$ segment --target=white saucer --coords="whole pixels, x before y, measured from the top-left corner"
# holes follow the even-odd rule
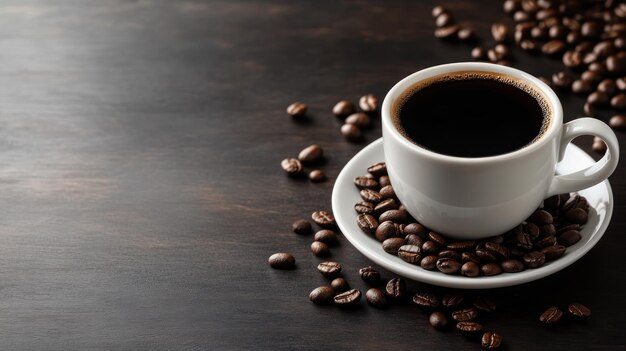
[[[342,170],[335,183],[332,196],[332,209],[338,225],[344,236],[362,253],[377,264],[400,275],[418,281],[445,287],[473,289],[492,288],[516,285],[540,279],[559,271],[575,262],[591,249],[602,237],[610,221],[613,209],[613,200],[612,191],[608,180],[578,193],[586,197],[593,210],[589,212],[589,220],[581,232],[583,237],[578,243],[568,248],[564,256],[537,269],[530,269],[517,273],[504,273],[496,276],[471,278],[462,276],[453,276],[434,271],[429,271],[403,261],[396,256],[386,253],[379,242],[373,237],[362,232],[356,223],[357,214],[354,209],[354,204],[360,200],[359,192],[353,183],[354,177],[366,174],[368,166],[384,160],[382,138],[367,146],[351,159]],[[565,158],[557,167],[557,172],[562,174],[573,172],[591,165],[594,161],[589,155],[571,143],[567,149]]]

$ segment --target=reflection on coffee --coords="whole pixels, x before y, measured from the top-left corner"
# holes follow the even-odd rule
[[[539,139],[549,125],[551,113],[549,105],[544,97],[534,88],[509,76],[479,72],[461,72],[451,75],[447,75],[420,82],[404,93],[394,107],[394,125],[408,139],[415,144],[437,153],[460,157],[483,157],[503,154],[518,150]]]

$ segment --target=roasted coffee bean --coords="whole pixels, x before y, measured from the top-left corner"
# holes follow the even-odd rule
[[[386,295],[396,300],[399,300],[404,298],[406,294],[406,284],[403,278],[392,278],[386,285],[385,291]]]
[[[381,214],[387,211],[392,210],[396,210],[399,208],[399,204],[395,199],[391,198],[383,200],[380,203],[375,206],[374,211],[377,214]]]
[[[296,221],[292,224],[292,228],[293,232],[297,233],[302,235],[311,234],[312,230],[311,224],[307,220],[301,219]]]
[[[330,251],[329,246],[324,243],[319,241],[315,241],[311,244],[310,249],[313,254],[318,257],[325,257],[330,255]]]
[[[462,309],[452,312],[452,317],[455,321],[460,322],[466,322],[474,320],[478,315],[478,310],[474,308],[464,308],[466,309]]]
[[[359,275],[363,280],[369,284],[375,285],[379,283],[381,278],[381,276],[379,272],[374,268],[370,266],[359,269]]]
[[[456,326],[456,329],[463,334],[469,335],[473,335],[482,331],[484,327],[480,324],[475,322],[458,322]]]
[[[398,256],[406,262],[413,264],[417,264],[421,261],[422,255],[422,251],[420,247],[416,245],[402,245],[398,250]]]
[[[430,271],[436,270],[436,263],[439,258],[438,256],[434,255],[430,255],[423,257],[420,263],[421,268],[428,270],[432,270]]]
[[[299,102],[295,102],[287,107],[286,111],[288,115],[295,118],[304,116],[306,114],[307,110],[307,105],[303,103]]]
[[[533,53],[537,51],[538,50],[538,46],[537,43],[531,40],[521,40],[519,44],[519,47],[523,50],[527,52]]]
[[[609,124],[611,128],[619,130],[626,130],[626,115],[616,115],[612,117],[611,117],[609,121]]]
[[[609,95],[613,95],[616,92],[617,88],[615,81],[611,79],[604,79],[598,84],[597,89],[597,90],[605,93]]]
[[[454,20],[451,14],[447,12],[445,12],[436,17],[435,21],[435,25],[438,27],[444,27],[450,25],[454,23]]]
[[[544,210],[537,210],[534,212],[528,217],[527,221],[531,222],[538,225],[551,224],[553,223],[553,216],[548,212]]]
[[[491,27],[491,33],[494,39],[497,43],[501,43],[506,41],[509,32],[509,28],[506,24],[502,23],[494,23]]]
[[[569,72],[563,71],[555,73],[552,77],[552,81],[553,85],[557,88],[565,89],[569,89],[571,86],[573,79],[573,77]]]
[[[342,100],[338,102],[337,102],[332,109],[333,114],[338,117],[340,118],[344,118],[348,116],[353,113],[354,113],[355,109],[355,107],[353,103],[347,100]]]
[[[566,39],[566,43],[573,45],[578,44],[583,39],[582,35],[578,32],[571,32],[567,34]]]
[[[431,231],[428,235],[428,238],[437,244],[442,246],[446,246],[447,245],[447,241],[445,237],[440,234]]]
[[[298,156],[299,161],[306,164],[311,164],[319,161],[323,156],[323,150],[320,145],[314,144],[307,147],[300,152]]]
[[[371,214],[374,210],[375,206],[371,203],[366,201],[362,201],[355,204],[355,211],[360,214]]]
[[[360,189],[371,189],[375,190],[379,188],[379,186],[378,182],[374,179],[368,177],[362,176],[357,176],[353,181],[356,187]]]
[[[498,52],[493,49],[489,49],[487,52],[487,56],[490,62],[491,61],[492,63],[496,63],[504,59],[504,55]]]
[[[426,241],[425,241],[422,246],[422,251],[424,255],[436,254],[439,252],[439,248],[437,244],[434,242],[430,240]]]
[[[565,212],[565,219],[570,222],[573,223],[577,224],[582,225],[586,224],[588,220],[588,215],[586,211],[581,208],[575,208]]]
[[[407,234],[414,234],[424,238],[428,231],[424,226],[418,223],[410,223],[403,227],[402,233]]]
[[[587,318],[591,316],[591,310],[587,307],[579,303],[573,303],[568,306],[568,311],[571,316],[581,319]]]
[[[354,306],[358,304],[361,298],[361,292],[356,289],[352,289],[345,292],[339,294],[334,297],[334,303],[342,307],[349,307]]]
[[[464,263],[463,264],[461,268],[461,274],[468,277],[475,277],[479,275],[480,273],[480,268],[478,264],[473,261],[469,261]]]
[[[327,261],[329,262],[322,262],[317,266],[317,270],[324,276],[328,278],[333,278],[337,276],[341,271],[342,267],[340,263],[331,261]]]
[[[364,232],[368,234],[374,234],[377,229],[379,225],[378,222],[372,215],[368,214],[359,214],[357,217],[357,223],[360,229]]]
[[[459,273],[459,272],[461,268],[461,264],[457,261],[453,259],[449,258],[439,258],[436,263],[437,268],[440,272],[451,275]]]
[[[379,177],[379,183],[381,187],[383,187],[391,184],[388,176],[384,175],[386,176],[383,176]]]
[[[303,167],[300,161],[296,159],[292,158],[288,158],[281,161],[281,166],[284,171],[290,176],[295,176],[300,175],[303,169]]]
[[[407,234],[405,237],[406,244],[411,245],[416,245],[420,247],[424,244],[425,241],[421,237],[416,234]],[[402,230],[402,226],[401,224],[401,228]]]
[[[572,91],[576,94],[587,94],[592,91],[593,87],[591,83],[587,80],[579,79],[580,80],[575,80],[572,84]]]
[[[382,246],[384,251],[390,254],[397,255],[398,251],[401,246],[405,245],[406,241],[404,238],[392,237],[394,238],[389,238],[383,241]]]
[[[489,252],[497,258],[495,259],[502,260],[507,258],[511,255],[509,249],[502,245],[496,243],[488,242],[484,244],[485,249]]]
[[[390,210],[386,211],[379,216],[379,222],[390,221],[394,222],[395,223],[401,223],[406,222],[407,218],[407,214],[405,210],[398,209],[396,210]]]
[[[559,258],[563,256],[566,250],[566,247],[562,245],[555,245],[553,246],[547,247],[541,250],[541,253],[543,253],[545,257],[546,261],[551,261]]]
[[[396,198],[396,195],[392,185],[388,185],[386,186],[381,188],[379,192],[384,199],[387,199]]]
[[[606,74],[607,72],[606,64],[601,62],[593,62],[589,64],[588,69],[590,71],[592,71],[602,75]]]
[[[437,28],[434,33],[434,37],[441,39],[447,39],[456,38],[458,32],[460,28],[458,25],[449,25],[449,26]]]
[[[472,250],[475,245],[475,241],[457,241],[449,244],[445,247],[451,250],[461,251]]]
[[[501,335],[495,332],[485,332],[482,337],[481,340],[481,345],[483,349],[488,350],[493,350],[498,349],[500,348],[502,343],[502,339]]]
[[[599,82],[601,78],[600,74],[596,72],[588,70],[586,71],[584,71],[581,76],[581,79],[587,81],[591,83]]]
[[[447,329],[449,324],[448,321],[447,317],[443,313],[436,311],[431,313],[429,317],[429,322],[432,327],[438,330],[443,330]]]
[[[624,78],[618,78],[615,80],[617,88],[621,91],[626,91],[626,79]]]
[[[439,258],[451,258],[455,260],[460,262],[461,260],[461,256],[459,252],[452,250],[446,249],[439,252],[438,255]]]
[[[379,162],[368,167],[367,170],[370,174],[376,177],[386,176],[387,175],[387,171],[385,162]]]
[[[327,286],[320,286],[312,291],[309,295],[309,300],[316,304],[330,304],[333,300],[335,292],[331,287]]]
[[[485,244],[486,243],[481,243],[476,246],[475,253],[478,257],[480,261],[485,263],[488,262],[492,262],[496,260],[496,256],[486,249]]]
[[[600,36],[603,30],[602,26],[598,22],[592,21],[587,21],[582,24],[581,29],[581,33],[584,37],[589,38],[596,38]]]
[[[462,27],[458,30],[457,35],[458,39],[462,41],[469,41],[473,39],[474,39],[475,34],[473,29],[469,27]]]
[[[534,248],[540,250],[546,247],[552,246],[556,244],[557,240],[555,235],[550,235],[534,243]]]
[[[614,53],[615,49],[612,41],[601,41],[594,46],[593,51],[597,56],[601,58],[605,58]]]
[[[372,94],[368,94],[363,96],[359,99],[359,106],[363,112],[373,112],[377,110],[378,108],[379,101],[377,97]]]
[[[476,47],[472,49],[471,54],[471,55],[474,60],[484,61],[486,58],[487,53],[485,49],[481,47]]]
[[[382,199],[382,195],[376,191],[369,189],[363,189],[360,191],[360,195],[362,199],[369,202],[373,204],[378,204]]]
[[[621,93],[613,97],[610,101],[611,107],[612,107],[618,110],[622,110],[626,109],[626,94]]]
[[[312,213],[312,220],[321,227],[324,228],[331,228],[335,226],[336,224],[334,216],[329,212],[327,211],[316,211]]]
[[[545,263],[545,255],[542,253],[538,251],[532,251],[523,256],[523,260],[526,267],[531,268],[537,268],[541,266]]]
[[[275,253],[269,257],[268,262],[271,267],[277,269],[291,269],[295,267],[295,259],[293,255],[288,253]]]
[[[601,138],[595,137],[594,136],[594,140],[592,146],[593,151],[597,152],[595,153],[603,154],[606,152],[607,148],[607,146]]]
[[[594,116],[595,114],[595,109],[592,104],[591,104],[588,102],[587,101],[584,105],[583,109],[584,113],[588,116]]]
[[[494,263],[492,262],[493,263],[488,263],[481,266],[481,271],[483,275],[488,276],[493,276],[502,273],[502,269],[500,265],[498,263]]]
[[[542,48],[542,52],[547,55],[556,55],[561,53],[566,49],[566,45],[563,41],[559,40],[551,40],[543,45]]]
[[[317,170],[313,170],[310,172],[308,177],[311,182],[316,183],[322,182],[326,180],[326,176],[324,172],[320,170],[316,169]]]
[[[548,34],[551,39],[564,39],[566,36],[568,32],[566,27],[561,25],[554,25],[549,28]]]
[[[376,288],[370,288],[366,293],[366,299],[368,303],[369,304],[374,307],[379,308],[383,308],[388,306],[388,302],[385,296],[385,295],[380,289]]]
[[[530,20],[530,16],[529,14],[525,12],[520,10],[521,11],[516,11],[513,16],[513,19],[517,22],[524,22]]]
[[[314,240],[317,241],[322,242],[328,245],[329,246],[333,246],[337,244],[338,242],[337,234],[334,231],[326,229],[324,229],[315,233]]]
[[[366,113],[362,112],[358,112],[350,115],[346,118],[345,122],[349,124],[353,124],[359,128],[362,129],[368,128],[370,126],[371,122],[370,118]]]
[[[592,105],[595,106],[603,106],[608,104],[609,102],[609,97],[606,93],[599,91],[595,91],[590,94],[587,98],[587,102]]]
[[[439,5],[435,7],[434,7],[431,12],[432,16],[433,17],[435,18],[439,16],[444,13],[446,13],[449,11],[443,6]]]
[[[606,66],[609,73],[616,74],[622,74],[626,72],[626,59],[625,57],[621,57],[617,55],[612,55],[614,56],[609,56],[606,60]]]
[[[558,235],[559,235],[567,231],[572,230],[580,231],[581,227],[579,224],[570,224],[559,228],[556,233]]]
[[[380,223],[374,234],[376,239],[382,242],[388,238],[397,237],[400,235],[399,230],[399,226],[391,221],[385,221]]]
[[[571,230],[566,232],[565,232],[560,235],[557,240],[559,244],[564,246],[567,247],[571,246],[577,243],[582,238],[581,233],[575,230]]]
[[[554,235],[556,232],[556,230],[553,224],[546,224],[539,227],[539,238],[544,238],[548,236]]]
[[[347,123],[341,126],[340,131],[341,133],[347,140],[352,141],[358,141],[362,138],[362,134],[361,131],[356,125]]]
[[[583,58],[583,64],[588,64],[586,65],[594,64],[598,64],[597,60],[598,61],[599,60],[598,56],[594,53],[592,52],[588,52],[590,53],[586,53]]]
[[[418,293],[413,296],[412,300],[414,304],[423,309],[430,310],[438,308],[440,304],[440,298],[436,295],[431,293],[427,293]]]
[[[561,310],[558,307],[552,306],[542,313],[539,317],[539,321],[544,324],[547,325],[553,325],[559,322],[562,318],[563,314]]]
[[[537,39],[542,40],[546,38],[547,34],[546,30],[544,28],[540,27],[532,27],[530,31],[530,35],[533,39]]]
[[[473,302],[473,306],[476,308],[481,311],[488,312],[494,312],[496,309],[496,305],[494,301],[488,298],[481,296],[476,298]]]
[[[443,307],[450,308],[456,308],[460,306],[463,303],[464,299],[464,295],[460,293],[452,293],[444,295],[441,301]]]
[[[509,273],[514,273],[523,271],[525,269],[524,264],[520,261],[516,259],[509,259],[501,262],[500,265],[502,269],[502,271]]]
[[[526,233],[520,231],[520,232],[515,233],[513,240],[514,245],[519,248],[527,250],[531,249],[533,245],[530,235]]]
[[[535,224],[531,222],[527,222],[523,227],[524,232],[528,234],[532,240],[536,239],[540,234],[540,227]]]
[[[343,278],[339,277],[332,280],[330,284],[333,289],[334,289],[336,293],[338,293],[346,291],[350,289],[348,282]]]

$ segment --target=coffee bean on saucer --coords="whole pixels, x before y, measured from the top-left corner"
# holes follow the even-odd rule
[[[619,130],[626,130],[626,115],[615,115],[609,120],[609,124],[611,128]]]
[[[424,237],[427,233],[428,232],[426,228],[422,225],[418,223],[410,223],[403,227],[403,233],[406,234],[414,234],[420,237]]]
[[[591,310],[587,307],[579,303],[573,303],[568,306],[568,311],[570,315],[577,318],[582,319],[588,318],[591,314]]]
[[[390,181],[388,176],[384,175],[379,177],[379,183],[381,187],[388,186],[386,185],[391,185]]]
[[[484,327],[480,324],[475,322],[458,322],[456,326],[456,329],[463,334],[468,335],[473,335],[482,331]]]
[[[461,270],[461,274],[468,277],[475,277],[479,275],[480,273],[480,268],[477,263],[473,262],[469,261],[471,262],[466,262],[462,264]]]
[[[587,223],[588,219],[588,215],[586,211],[581,208],[575,208],[570,210],[565,213],[565,219],[571,223],[582,225]]]
[[[375,207],[372,203],[366,201],[362,201],[355,204],[355,210],[357,213],[364,214],[370,214],[373,212]]]
[[[376,190],[379,188],[379,184],[375,179],[363,176],[357,176],[354,180],[353,182],[358,189],[367,189],[365,188]]]
[[[406,262],[413,264],[417,264],[421,261],[422,255],[422,251],[420,247],[416,245],[402,245],[398,250],[398,256]]]
[[[292,158],[288,158],[281,161],[281,166],[284,171],[290,176],[295,176],[300,175],[303,169],[303,167],[300,161],[296,159]]]
[[[496,309],[496,305],[494,301],[489,298],[482,296],[478,296],[473,302],[473,306],[479,310],[485,312],[494,312]]]
[[[581,233],[575,230],[571,230],[561,234],[557,239],[559,244],[564,246],[567,247],[571,246],[578,242],[582,238]]]
[[[348,116],[353,113],[354,113],[355,109],[354,104],[351,102],[347,100],[342,100],[338,102],[337,102],[333,108],[332,109],[333,114],[338,117],[340,118],[344,118]]]
[[[398,251],[401,246],[405,245],[406,241],[404,238],[393,237],[387,239],[383,241],[382,246],[384,251],[390,254],[397,255]]]
[[[381,194],[376,191],[369,189],[364,189],[360,191],[360,195],[362,199],[369,202],[373,204],[377,204],[383,199]]]
[[[345,292],[339,294],[334,297],[334,303],[342,307],[350,307],[354,306],[360,302],[361,296],[361,292],[356,289],[352,289]]]
[[[542,313],[539,317],[539,321],[545,325],[553,325],[557,323],[562,319],[563,313],[558,307],[552,306]]]
[[[397,198],[394,190],[392,185],[388,185],[386,186],[381,188],[379,192],[384,199]]]
[[[332,280],[330,284],[333,289],[338,293],[343,292],[349,290],[349,285],[345,279],[340,277]]]
[[[314,240],[317,241],[322,242],[328,245],[329,246],[333,246],[337,244],[338,242],[337,234],[334,231],[326,229],[323,229],[315,233]]]
[[[378,222],[372,215],[368,214],[359,214],[357,217],[357,223],[360,229],[364,232],[368,234],[374,234],[379,225]]]
[[[299,102],[296,102],[288,106],[286,110],[288,115],[295,118],[300,117],[305,115],[307,111],[307,105],[303,103]]]
[[[312,213],[312,220],[321,227],[324,228],[333,228],[336,224],[334,216],[329,212],[327,211],[316,211]]]
[[[293,255],[288,253],[275,253],[269,257],[268,262],[271,267],[277,269],[291,269],[295,267],[295,259]]]
[[[502,23],[494,23],[491,27],[491,32],[492,36],[497,43],[502,43],[506,41],[509,33],[509,28],[506,24]]]
[[[524,264],[520,261],[516,259],[507,259],[509,260],[501,261],[500,265],[503,271],[509,273],[514,273],[523,271],[525,269]]]
[[[359,99],[359,106],[363,112],[372,112],[377,110],[379,102],[377,97],[372,94],[368,94],[363,96]]]
[[[487,263],[481,266],[481,272],[486,276],[493,276],[502,273],[502,269],[500,265],[498,263],[490,262],[492,263]]]
[[[452,317],[455,321],[460,322],[466,322],[474,320],[478,315],[478,310],[474,308],[467,308],[458,310],[452,312]]]
[[[381,214],[390,210],[398,210],[399,206],[399,204],[396,200],[392,198],[388,198],[388,199],[383,200],[375,206],[374,211],[377,214]]]
[[[307,147],[300,152],[298,158],[302,163],[309,164],[314,163],[320,160],[323,156],[323,150],[320,145],[314,144]]]
[[[593,87],[589,80],[579,79],[572,82],[572,92],[576,94],[586,94],[591,92],[593,88]]]
[[[369,304],[374,307],[379,308],[383,308],[388,306],[388,302],[385,295],[380,289],[376,288],[370,288],[366,293],[366,299],[368,303]]]
[[[502,343],[502,338],[500,334],[495,332],[485,332],[482,337],[481,340],[481,345],[483,349],[488,350],[494,350],[500,348]]]
[[[393,278],[386,284],[385,291],[386,295],[396,300],[399,300],[404,298],[406,294],[406,284],[403,278]]]
[[[292,225],[292,229],[294,233],[303,235],[310,234],[311,234],[312,230],[312,228],[310,222],[306,220],[302,219],[295,221]]]
[[[382,242],[389,238],[396,237],[399,235],[399,226],[391,221],[385,221],[380,223],[376,229],[374,233],[375,238],[379,241]]]
[[[542,253],[538,251],[532,251],[523,256],[523,260],[526,267],[531,268],[537,268],[541,266],[545,263],[545,255]]]
[[[322,182],[326,180],[326,176],[324,172],[320,170],[316,169],[310,172],[308,178],[309,176],[309,180],[314,183],[318,183]]]
[[[347,140],[352,141],[357,141],[361,139],[362,135],[361,131],[356,125],[348,123],[345,123],[340,129],[341,133]]]
[[[384,162],[380,162],[369,166],[366,171],[375,177],[379,177],[387,175],[386,163]]]
[[[374,268],[370,266],[359,269],[359,275],[365,282],[369,284],[374,285],[378,284],[380,282],[381,276],[379,272]]]
[[[418,293],[413,296],[412,300],[414,304],[423,309],[430,310],[438,308],[440,304],[440,300],[438,296],[434,294],[430,293],[422,292],[424,293]]]
[[[353,124],[359,128],[364,129],[369,127],[371,122],[370,118],[366,113],[362,112],[358,112],[350,115],[346,118],[345,122],[349,124]]]
[[[477,60],[482,61],[486,59],[487,57],[486,58],[487,53],[485,49],[481,47],[476,47],[472,49],[471,53],[471,57],[475,60]]]
[[[310,249],[313,254],[318,257],[325,257],[330,255],[330,251],[329,246],[324,243],[319,241],[315,241],[311,244]]]
[[[451,275],[459,273],[459,272],[461,268],[461,264],[457,261],[453,259],[449,258],[440,258],[436,263],[437,268],[440,272]]]
[[[440,250],[437,244],[430,240],[428,240],[423,243],[421,249],[422,247],[423,254],[428,255],[433,254],[437,254]]]
[[[548,247],[547,247],[541,250],[545,257],[546,261],[551,261],[557,259],[561,257],[565,254],[566,248],[565,246],[561,245],[556,245]]]
[[[438,256],[434,255],[427,255],[429,256],[424,256],[420,262],[420,264],[421,268],[432,271],[437,269],[436,267],[436,263],[439,258]]]
[[[317,270],[324,276],[328,278],[333,278],[337,276],[341,271],[342,267],[340,263],[331,261],[327,261],[329,262],[322,262],[317,266]]]
[[[335,292],[331,287],[327,286],[320,286],[312,291],[309,295],[309,300],[316,304],[330,304],[333,300]]]
[[[406,211],[399,209],[395,210],[389,210],[383,213],[379,216],[379,221],[382,222],[387,221],[391,221],[395,223],[402,223],[406,222],[407,218],[407,214]]]
[[[461,253],[460,255],[457,251],[446,249],[445,250],[441,250],[438,254],[438,257],[441,258],[450,258],[455,260],[459,262],[461,261]]]

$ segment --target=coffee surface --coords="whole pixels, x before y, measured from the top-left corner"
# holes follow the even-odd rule
[[[493,75],[473,73],[433,80],[417,86],[406,92],[395,112],[394,121],[398,130],[413,143],[437,153],[460,157],[483,157],[504,154],[523,148],[539,138],[549,122],[549,112],[545,100],[535,90],[509,77]]]

